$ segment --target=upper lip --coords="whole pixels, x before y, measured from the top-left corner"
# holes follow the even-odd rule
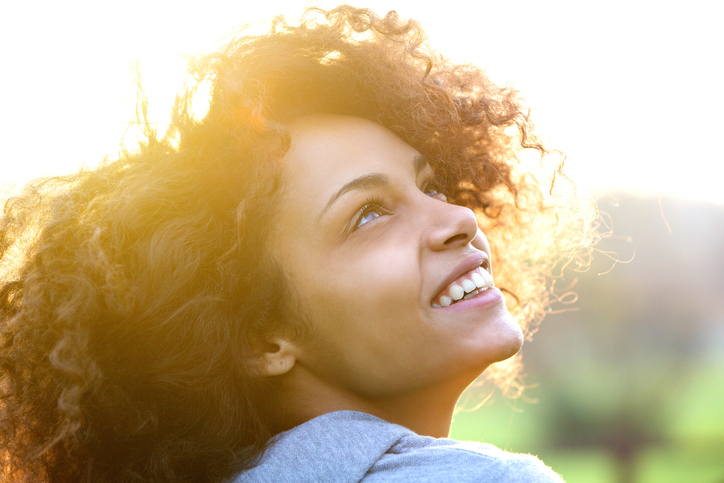
[[[465,257],[458,263],[440,283],[436,288],[433,295],[433,300],[438,294],[462,275],[481,266],[485,260],[489,260],[487,253],[481,251],[477,251]]]

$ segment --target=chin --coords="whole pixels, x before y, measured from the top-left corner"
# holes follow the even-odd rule
[[[500,362],[516,355],[520,350],[524,342],[524,336],[522,330],[516,320],[507,311],[495,335],[495,344],[490,353],[489,364]]]
[[[522,331],[516,322],[514,333],[511,339],[509,344],[507,353],[501,360],[507,359],[515,355],[519,352],[523,345],[524,341],[524,336]]]

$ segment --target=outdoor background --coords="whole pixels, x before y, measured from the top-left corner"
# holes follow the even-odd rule
[[[551,145],[567,153],[566,168],[581,190],[597,197],[599,208],[611,222],[614,234],[603,240],[589,272],[566,275],[579,297],[572,311],[550,315],[523,350],[529,387],[522,399],[508,400],[498,395],[477,411],[465,412],[490,389],[475,388],[453,424],[452,437],[490,442],[509,450],[537,454],[570,483],[669,482],[724,483],[724,163],[722,147],[724,99],[722,1],[678,1],[450,1],[375,0],[361,4],[381,14],[391,9],[420,21],[428,31],[432,46],[453,60],[481,65],[499,83],[512,83],[526,98],[538,129]],[[70,172],[82,164],[92,166],[106,154],[114,156],[134,114],[135,92],[129,67],[138,58],[151,99],[151,116],[163,125],[175,91],[183,82],[183,55],[212,49],[215,41],[237,25],[281,13],[298,19],[303,3],[275,0],[260,2],[226,0],[90,2],[6,2],[0,9],[0,186],[4,191],[33,177]],[[616,252],[619,264],[603,252]]]

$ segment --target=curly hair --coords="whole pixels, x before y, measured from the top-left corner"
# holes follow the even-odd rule
[[[220,51],[192,59],[189,70],[196,82],[178,95],[169,130],[160,138],[145,117],[145,100],[138,101],[146,138],[137,148],[77,174],[34,181],[4,203],[0,235],[0,474],[8,481],[223,481],[255,463],[274,433],[268,417],[275,409],[267,388],[251,363],[253,342],[278,329],[302,330],[286,317],[291,292],[280,269],[266,250],[283,168],[279,162],[291,143],[286,127],[292,119],[315,113],[356,115],[380,123],[425,155],[444,184],[450,201],[473,208],[493,247],[497,268],[496,283],[506,289],[512,312],[530,335],[550,304],[554,269],[586,253],[596,234],[590,227],[595,210],[591,202],[575,194],[533,132],[531,122],[515,90],[494,85],[478,67],[452,64],[428,49],[425,36],[417,22],[400,20],[394,11],[381,18],[368,10],[343,6],[327,11],[311,8],[297,25],[277,17],[263,36],[237,32]],[[203,120],[193,117],[191,105],[199,84],[211,84],[210,106]],[[490,373],[513,381],[518,369],[516,360]],[[527,150],[540,155],[533,174],[519,154]]]

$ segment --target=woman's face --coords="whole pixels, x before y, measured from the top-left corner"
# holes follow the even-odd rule
[[[508,312],[500,291],[494,287],[444,307],[455,294],[454,284],[470,289],[470,282],[486,286],[490,280],[480,271],[490,271],[490,248],[470,209],[447,203],[437,191],[432,171],[419,153],[388,130],[370,121],[353,117],[322,115],[300,119],[290,127],[292,143],[285,160],[285,184],[272,249],[296,291],[301,311],[312,326],[308,336],[295,342],[296,363],[331,385],[361,396],[377,398],[400,395],[463,377],[470,382],[490,364],[517,353],[523,341],[520,328]]]

